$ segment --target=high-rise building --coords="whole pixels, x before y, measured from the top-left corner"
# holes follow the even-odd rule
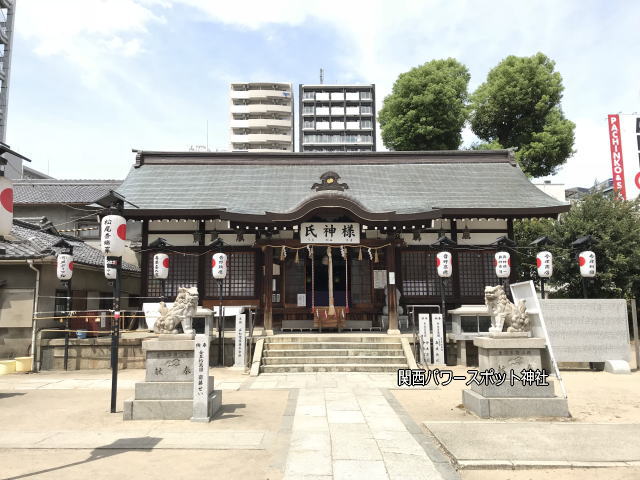
[[[260,152],[269,151],[293,151],[293,99],[291,83],[269,82],[239,82],[230,84],[230,136],[231,150],[236,151]]]
[[[321,85],[300,85],[299,94],[299,126],[299,152],[353,152],[376,151],[375,85]]]
[[[15,12],[15,0],[0,0],[0,142],[6,142],[6,134],[10,71],[14,24]]]

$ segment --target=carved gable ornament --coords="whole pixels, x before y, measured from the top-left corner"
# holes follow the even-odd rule
[[[336,172],[328,171],[321,175],[320,179],[322,183],[314,183],[311,188],[317,191],[331,190],[344,191],[350,187],[345,183],[339,183],[340,176]]]

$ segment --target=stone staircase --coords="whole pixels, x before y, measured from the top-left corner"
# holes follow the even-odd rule
[[[399,337],[391,337],[385,334],[301,334],[299,335],[278,335],[265,338],[260,367],[260,373],[324,372],[395,372],[400,368],[408,368],[408,363]]]

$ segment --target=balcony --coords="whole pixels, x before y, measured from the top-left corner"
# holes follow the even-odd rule
[[[260,144],[270,143],[279,144],[290,144],[292,140],[292,136],[287,134],[254,134],[250,133],[245,135],[231,135],[231,143]]]
[[[292,124],[291,120],[286,120],[262,118],[258,118],[254,119],[236,120],[231,120],[231,124],[230,124],[232,128],[259,128],[280,127],[284,127],[291,128]]]
[[[232,104],[229,111],[233,114],[260,113],[267,113],[271,112],[278,113],[292,113],[292,105],[259,104],[241,105],[236,105]]]
[[[272,90],[268,90],[263,90],[231,90],[230,99],[255,99],[259,98],[278,99],[292,99],[291,91]]]

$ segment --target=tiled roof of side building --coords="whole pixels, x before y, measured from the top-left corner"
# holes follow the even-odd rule
[[[536,188],[513,161],[510,151],[502,150],[475,152],[383,152],[344,154],[181,154],[173,152],[138,152],[136,164],[117,191],[140,209],[129,209],[131,215],[147,210],[164,211],[176,210],[205,211],[214,210],[243,215],[283,214],[297,211],[301,206],[318,199],[343,199],[356,205],[366,212],[414,215],[439,211],[474,211],[553,214],[568,210],[568,204],[557,200]],[[313,189],[313,185],[329,170],[339,175],[339,182],[349,186],[342,191]]]
[[[0,255],[0,260],[36,259],[55,255],[51,249],[52,246],[62,239],[74,246],[73,254],[75,263],[99,267],[104,267],[104,256],[101,251],[73,237],[57,235],[42,230],[38,225],[18,219],[14,219],[11,235],[0,240],[0,249],[4,249],[5,253]],[[122,269],[131,272],[140,272],[139,267],[123,261]]]
[[[14,202],[16,205],[27,204],[55,204],[59,203],[72,204],[89,204],[94,202],[105,195],[111,190],[115,190],[121,184],[122,180],[66,180],[44,179],[23,179],[14,181]]]

